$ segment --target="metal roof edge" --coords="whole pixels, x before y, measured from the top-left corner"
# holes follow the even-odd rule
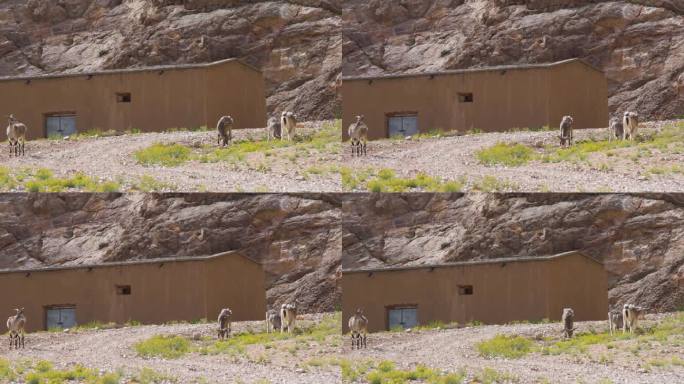
[[[68,72],[52,73],[36,75],[8,76],[0,77],[0,81],[21,81],[66,78],[72,77],[91,76],[111,75],[135,73],[160,71],[185,70],[190,69],[207,68],[230,63],[238,63],[258,73],[263,73],[259,69],[237,58],[230,58],[206,63],[187,64],[165,65],[143,67],[116,69],[96,71],[78,72]]]
[[[377,272],[400,271],[423,269],[445,268],[480,265],[504,263],[517,262],[523,262],[546,261],[570,256],[579,255],[584,257],[602,266],[603,263],[587,255],[583,252],[576,250],[556,254],[543,256],[512,257],[478,260],[474,260],[458,262],[429,264],[393,267],[364,268],[354,269],[343,269],[342,273],[364,273]]]
[[[401,73],[381,75],[342,76],[342,81],[361,81],[406,78],[419,77],[428,77],[443,76],[472,73],[499,71],[535,69],[547,69],[553,67],[572,63],[579,62],[598,72],[602,73],[604,72],[582,59],[578,58],[569,59],[548,63],[528,64],[506,65],[499,66],[481,67],[460,69],[437,71],[406,73]]]
[[[227,251],[210,255],[198,256],[173,257],[124,261],[93,264],[85,264],[69,265],[32,268],[6,269],[0,270],[0,274],[22,273],[45,272],[65,270],[93,269],[135,265],[144,265],[177,262],[187,262],[211,260],[223,257],[232,256],[239,256],[258,265],[262,264],[238,251],[232,251]]]

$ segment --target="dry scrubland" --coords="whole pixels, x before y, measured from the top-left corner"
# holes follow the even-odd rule
[[[533,324],[525,323],[496,326],[470,324],[463,329],[453,325],[436,324],[407,332],[386,332],[370,335],[367,350],[353,351],[348,357],[350,365],[342,370],[343,380],[376,383],[406,383],[413,382],[446,383],[673,383],[684,380],[684,313],[647,316],[642,332],[634,335],[607,335],[607,322],[576,322],[576,337],[571,340],[561,340],[561,323],[547,323]]]
[[[216,133],[213,129],[179,130],[162,133],[134,133],[116,135],[99,132],[87,132],[66,140],[39,140],[27,142],[26,157],[9,158],[7,150],[0,152],[0,191],[30,191],[34,192],[57,191],[199,191],[265,192],[300,191],[319,191],[328,192],[340,190],[339,177],[335,177],[338,171],[341,145],[339,121],[302,122],[292,143],[278,140],[266,142],[264,129],[233,130],[233,145],[223,148],[217,146]],[[1,148],[8,149],[5,141]]]
[[[106,383],[306,383],[340,382],[340,370],[318,366],[317,361],[341,361],[342,342],[339,312],[300,316],[295,334],[264,333],[264,321],[233,323],[233,336],[225,341],[216,340],[216,324],[200,321],[195,324],[171,324],[155,326],[129,325],[120,329],[100,324],[92,324],[67,332],[41,332],[27,335],[27,349],[8,352],[3,344],[0,362],[0,382],[15,381],[33,383],[65,383],[69,382]]]
[[[345,147],[345,165],[342,169],[342,184],[345,190],[367,190],[379,192],[426,191],[540,191],[586,192],[653,191],[684,191],[684,120],[643,123],[636,141],[607,141],[607,129],[575,130],[575,145],[567,149],[560,149],[557,129],[533,131],[523,129],[504,133],[480,133],[476,131],[460,136],[436,132],[417,136],[410,140],[398,139],[382,140],[369,143],[368,158],[351,158]]]
[[[68,140],[41,140],[29,142],[27,156],[9,159],[6,151],[0,152],[0,191],[149,191],[320,192],[355,191],[391,192],[418,191],[450,192],[465,191],[531,191],[596,192],[683,191],[684,184],[684,120],[644,123],[636,141],[608,141],[606,129],[575,130],[576,145],[568,149],[559,148],[556,129],[538,131],[520,130],[504,133],[480,133],[476,131],[460,136],[438,132],[416,136],[410,140],[392,139],[369,142],[367,157],[351,157],[349,143],[340,143],[341,121],[304,122],[293,142],[265,141],[263,129],[234,130],[234,143],[226,148],[217,148],[214,130],[182,131],[111,136],[97,132],[86,133]]]
[[[301,316],[298,331],[293,335],[263,333],[263,322],[242,322],[233,324],[233,336],[224,342],[215,339],[215,325],[203,322],[152,326],[129,325],[120,329],[94,323],[68,332],[42,332],[28,335],[28,349],[8,352],[0,360],[0,381],[22,381],[36,383],[86,382],[91,383],[191,383],[229,382],[234,383],[311,383],[336,382],[359,383],[611,383],[671,383],[684,381],[684,312],[646,316],[641,331],[633,335],[619,333],[611,336],[606,333],[606,322],[579,322],[574,340],[561,340],[561,323],[523,323],[495,326],[472,323],[462,328],[455,324],[436,324],[407,331],[382,332],[370,335],[368,349],[350,351],[349,335],[340,336],[340,313]]]

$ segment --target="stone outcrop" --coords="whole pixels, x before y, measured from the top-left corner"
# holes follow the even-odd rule
[[[406,0],[394,1],[372,0],[352,0],[344,3],[343,16],[343,75],[352,75],[423,71],[514,64],[550,62],[578,57],[605,71],[608,80],[610,110],[618,114],[626,109],[635,110],[652,120],[684,115],[684,2],[672,0],[650,1],[536,0],[532,1],[508,0]]]
[[[0,269],[62,265],[92,264],[127,260],[208,255],[230,250],[238,250],[263,264],[266,273],[267,297],[270,306],[297,298],[305,311],[332,311],[340,300],[340,290],[338,286],[341,253],[340,202],[337,195],[205,194],[75,194],[0,194]]]
[[[611,305],[616,306],[630,301],[660,311],[678,310],[684,306],[684,195],[558,194],[427,194],[382,194],[358,195],[355,201],[343,203],[343,268],[414,265],[494,258],[548,255],[574,250],[580,250],[604,263],[609,275],[609,297]]]
[[[330,119],[339,112],[338,80],[341,62],[341,8],[338,0],[317,0],[267,1],[225,0],[0,0],[0,76],[23,75],[62,72],[75,72],[174,64],[209,62],[229,58],[239,58],[263,70],[266,80],[269,110],[273,113],[285,109],[295,110],[304,119]]]

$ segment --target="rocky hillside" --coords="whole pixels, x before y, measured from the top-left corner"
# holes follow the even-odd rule
[[[343,203],[343,268],[411,265],[493,258],[547,255],[573,250],[580,250],[604,262],[609,275],[609,298],[612,306],[634,301],[660,312],[684,308],[684,195],[556,194],[427,194],[381,194],[357,195],[355,201]]]
[[[238,250],[263,263],[266,272],[269,304],[278,304],[296,297],[307,312],[334,310],[340,299],[338,284],[341,248],[340,203],[336,195],[206,194],[173,195],[140,194],[0,194],[0,269],[57,265],[73,265],[156,258],[207,255],[229,250]]]
[[[337,115],[339,102],[337,88],[341,59],[341,11],[338,0],[293,0],[285,1],[227,0],[0,0],[0,76],[113,69],[168,64],[209,62],[227,58],[241,58],[264,71],[267,85],[269,111],[273,112],[286,108],[295,110],[306,119],[327,119]]]
[[[343,11],[343,75],[350,75],[451,69],[508,64],[547,62],[579,57],[604,70],[608,79],[611,111],[618,112],[633,108],[652,120],[684,115],[684,2],[677,0],[596,1],[592,0],[477,0],[473,1],[455,0],[352,0],[346,2]]]

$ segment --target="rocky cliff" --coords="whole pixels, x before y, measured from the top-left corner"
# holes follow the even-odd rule
[[[89,71],[169,64],[209,62],[227,58],[240,58],[263,70],[266,79],[269,111],[274,112],[285,108],[294,110],[305,119],[329,119],[339,113],[337,88],[341,59],[341,11],[338,0],[298,0],[280,1],[234,0],[0,0],[0,76]]]
[[[353,0],[345,2],[343,13],[343,75],[350,75],[452,69],[508,64],[549,62],[579,57],[604,70],[608,79],[611,112],[633,109],[653,120],[684,115],[684,2],[677,0],[596,1],[592,0],[469,0]]]
[[[229,250],[238,250],[263,264],[266,274],[268,303],[273,305],[297,298],[306,311],[329,311],[335,309],[341,298],[338,284],[341,250],[340,207],[339,195],[211,194],[162,195],[154,194],[0,194],[0,269],[57,265],[73,265],[156,258],[209,255]]]
[[[604,263],[609,275],[609,301],[614,306],[628,302],[639,303],[660,312],[684,308],[684,195],[554,194],[427,194],[383,194],[357,195],[356,200],[343,203],[343,268],[413,265],[493,258],[548,255],[573,250],[580,250]]]

